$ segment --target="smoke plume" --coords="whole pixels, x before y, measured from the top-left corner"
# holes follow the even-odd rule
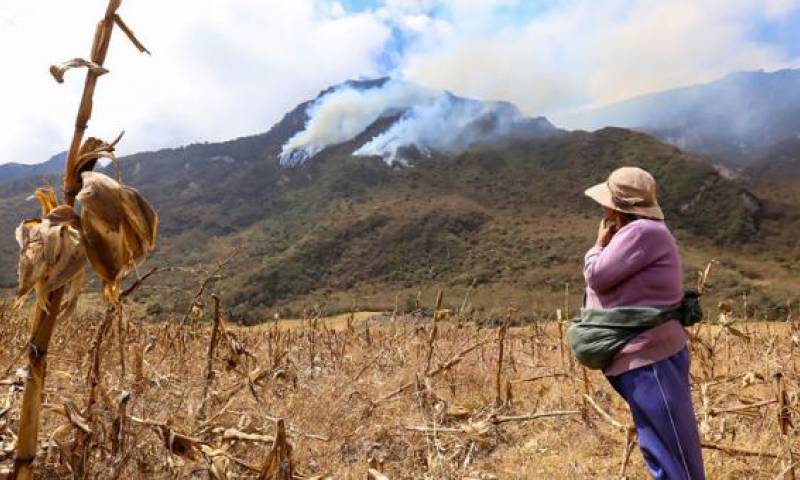
[[[388,81],[377,87],[371,88],[360,87],[353,83],[348,83],[318,98],[307,110],[309,119],[303,130],[292,137],[282,148],[281,163],[291,166],[317,154],[326,147],[350,141],[381,117],[399,113],[416,104],[432,97],[433,93],[419,87],[399,81]]]
[[[458,97],[446,92],[429,90],[413,84],[397,80],[389,80],[378,85],[365,88],[357,83],[348,83],[318,98],[308,110],[309,120],[303,130],[295,135],[282,147],[281,162],[286,165],[293,165],[312,157],[327,147],[351,141],[363,132],[378,119],[394,116],[400,117],[385,130],[355,150],[353,155],[382,157],[388,163],[408,163],[401,153],[412,151],[417,155],[427,156],[434,152],[456,154],[475,146],[510,138],[555,132],[555,128],[542,118],[525,118],[514,105],[503,102],[485,102]]]

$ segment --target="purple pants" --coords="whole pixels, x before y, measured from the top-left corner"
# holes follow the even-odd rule
[[[705,479],[701,446],[690,393],[689,374],[690,359],[688,350],[685,346],[680,352],[664,360],[608,378],[612,386],[629,404],[637,431],[639,446],[648,469],[655,479],[684,480],[701,480]]]

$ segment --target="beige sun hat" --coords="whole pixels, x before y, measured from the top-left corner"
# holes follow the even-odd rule
[[[594,186],[585,191],[585,195],[591,198],[603,206],[612,209],[653,219],[664,220],[664,214],[658,203],[656,195],[656,183],[652,175],[643,169],[636,167],[622,167],[612,172],[609,176],[607,181]]]

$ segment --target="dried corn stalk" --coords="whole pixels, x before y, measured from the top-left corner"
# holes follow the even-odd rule
[[[119,298],[121,280],[154,247],[157,235],[158,215],[137,190],[123,185],[104,174],[86,170],[82,175],[83,186],[77,197],[81,204],[81,223],[86,242],[88,257],[94,269],[104,282],[104,296],[107,301],[117,302]]]
[[[81,257],[76,252],[85,247],[85,234],[81,243],[75,235],[74,211],[70,212],[75,203],[76,196],[82,187],[80,179],[83,172],[92,168],[100,156],[113,153],[113,144],[92,146],[88,140],[82,146],[82,139],[91,117],[94,91],[98,77],[107,72],[103,67],[114,25],[118,25],[141,51],[142,46],[117,14],[122,0],[109,0],[103,19],[97,24],[91,50],[90,62],[77,59],[50,68],[57,81],[61,82],[66,69],[83,66],[88,67],[83,93],[76,118],[74,131],[67,158],[64,177],[64,198],[65,208],[57,213],[55,193],[40,192],[44,220],[23,222],[19,236],[21,240],[20,276],[28,283],[20,282],[20,298],[32,288],[37,290],[37,303],[34,313],[30,339],[28,345],[29,375],[26,379],[20,418],[12,478],[26,480],[33,478],[33,463],[37,455],[41,397],[44,384],[47,349],[59,314],[67,314],[73,310],[83,276],[84,260],[71,262],[65,259]],[[56,258],[52,268],[39,269],[35,261],[39,257],[40,263]],[[145,244],[152,248],[153,234]],[[118,276],[110,286],[118,286]],[[68,296],[62,308],[65,291]],[[65,221],[59,220],[63,214]],[[54,229],[59,235],[53,235]]]

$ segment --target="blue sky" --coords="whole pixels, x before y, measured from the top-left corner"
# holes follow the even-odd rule
[[[753,38],[778,47],[784,49],[792,56],[796,56],[800,55],[800,9],[795,9],[777,18],[755,18],[753,21],[752,31]]]
[[[526,22],[536,15],[547,9],[557,5],[560,0],[552,0],[528,1],[520,0],[507,2],[498,6],[495,10],[496,14],[496,20],[506,22],[513,24],[519,22]],[[341,0],[341,4],[347,11],[354,12],[361,12],[378,9],[384,6],[387,2],[379,0]],[[448,5],[444,4],[437,5],[432,1],[430,12],[435,12],[446,15],[449,10]]]
[[[342,0],[341,2],[345,9],[352,12],[359,12],[363,11],[377,8],[381,6],[383,2],[375,0]]]
[[[674,87],[713,80],[734,71],[800,67],[800,0],[225,0],[193,0],[191,10],[179,2],[125,0],[120,13],[153,53],[151,57],[139,55],[123,37],[114,38],[106,67],[112,72],[100,79],[89,134],[112,139],[123,128],[127,132],[120,149],[122,154],[201,141],[217,141],[265,131],[294,105],[313,97],[322,89],[347,79],[390,75],[425,86],[476,98],[511,101],[526,114],[556,117],[567,112]],[[69,72],[65,83],[59,86],[46,74],[49,64],[88,54],[95,22],[105,7],[106,0],[42,0],[38,2],[0,2],[0,54],[15,70],[1,78],[0,162],[40,163],[67,146],[82,85],[82,72]]]
[[[794,55],[800,55],[800,8],[792,7],[790,2],[783,2],[789,5],[785,14],[775,17],[757,14],[750,18],[748,27],[751,31],[753,39],[777,46]],[[492,9],[492,15],[484,20],[488,29],[517,28],[523,28],[538,16],[554,9],[562,8],[576,2],[569,0],[511,0],[501,3]],[[382,0],[340,0],[341,4],[347,12],[358,13],[373,11],[384,6],[386,2]],[[446,18],[450,16],[451,10],[445,3],[429,8],[428,13],[434,16]],[[598,1],[598,8],[602,9],[602,1]]]

